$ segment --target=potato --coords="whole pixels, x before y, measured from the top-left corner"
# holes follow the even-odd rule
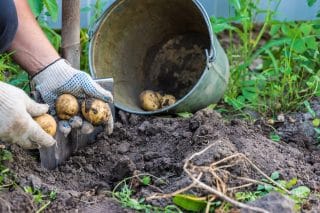
[[[42,129],[50,135],[53,136],[56,134],[57,126],[57,124],[55,120],[52,116],[48,114],[46,114],[33,118],[41,127]]]
[[[176,98],[172,95],[167,94],[163,96],[160,102],[161,108],[163,108],[174,104],[175,102],[176,104]]]
[[[139,97],[141,106],[141,108],[147,111],[154,111],[159,109],[160,107],[160,101],[158,97],[160,95],[158,92],[158,94],[151,90],[146,90],[142,92]]]
[[[155,92],[155,94],[157,97],[159,101],[160,102],[163,96],[158,92]]]
[[[76,115],[79,111],[79,105],[77,99],[73,96],[69,94],[64,94],[60,96],[59,96],[56,101],[56,109],[57,115],[60,119],[65,120],[67,120]]]
[[[82,103],[81,110],[84,117],[84,118],[92,124],[95,125],[99,125],[107,121],[111,115],[111,110],[108,104],[101,100],[92,98],[87,98],[89,99],[85,99]]]

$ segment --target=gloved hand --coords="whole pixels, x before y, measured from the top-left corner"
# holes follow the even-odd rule
[[[55,62],[34,76],[33,79],[36,85],[36,90],[40,93],[43,100],[50,106],[50,110],[54,113],[54,104],[58,96],[65,93],[74,95],[76,97],[81,98],[90,97],[100,99],[106,102],[111,103],[113,102],[113,98],[112,93],[104,89],[98,84],[86,73],[73,68],[66,60],[60,59]],[[108,128],[108,134],[111,134],[113,130],[113,119],[111,115],[109,120],[106,125],[112,123],[112,125],[107,126],[106,131]],[[112,129],[110,132],[110,127]]]
[[[18,144],[24,148],[29,149],[39,148],[39,146],[46,146],[46,147],[54,145],[56,142],[53,137],[49,135],[34,121],[32,117],[40,116],[48,111],[48,104],[39,104],[32,100],[23,90],[2,82],[0,82],[0,139],[4,141]]]

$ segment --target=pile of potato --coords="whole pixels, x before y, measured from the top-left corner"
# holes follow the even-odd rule
[[[169,106],[174,104],[176,102],[176,98],[172,95],[168,94],[162,95],[158,92],[155,92],[151,90],[146,90],[142,92],[139,97],[140,101],[141,108],[147,111],[155,111]]]
[[[111,115],[111,110],[108,104],[101,100],[93,98],[84,99],[81,103],[81,109],[77,98],[69,94],[63,94],[57,98],[55,105],[57,116],[60,120],[58,129],[66,135],[71,131],[71,128],[77,128],[82,127],[81,132],[85,134],[88,134],[92,132],[94,128],[93,125],[97,126],[103,124],[108,120]],[[57,124],[55,120],[52,116],[48,114],[42,115],[33,119],[49,134],[53,136],[56,134]],[[87,121],[83,121],[82,117],[86,120]]]

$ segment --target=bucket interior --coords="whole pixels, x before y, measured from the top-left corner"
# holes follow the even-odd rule
[[[115,2],[107,11],[96,32],[91,45],[91,70],[96,78],[114,77],[114,82],[115,104],[130,111],[140,112],[139,94],[143,91],[149,89],[165,94],[173,94],[178,100],[186,95],[198,81],[206,66],[206,50],[210,50],[210,35],[203,15],[195,3],[190,0],[121,0]]]

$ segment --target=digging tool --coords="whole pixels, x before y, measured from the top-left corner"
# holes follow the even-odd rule
[[[103,126],[97,126],[92,133],[88,134],[82,134],[80,129],[72,129],[71,133],[67,137],[58,129],[55,137],[57,144],[51,147],[43,147],[39,149],[40,154],[41,166],[47,169],[53,169],[65,161],[77,150],[95,142],[97,134],[103,131]],[[74,0],[70,1],[62,1],[62,53],[63,57],[69,61],[74,68],[80,68],[80,0]],[[104,88],[112,92],[113,92],[113,78],[108,78],[106,79],[100,79],[94,80],[98,83]],[[34,98],[36,101],[41,102],[41,98],[38,92],[33,92]],[[113,114],[114,116],[114,108],[113,104],[109,104]]]

